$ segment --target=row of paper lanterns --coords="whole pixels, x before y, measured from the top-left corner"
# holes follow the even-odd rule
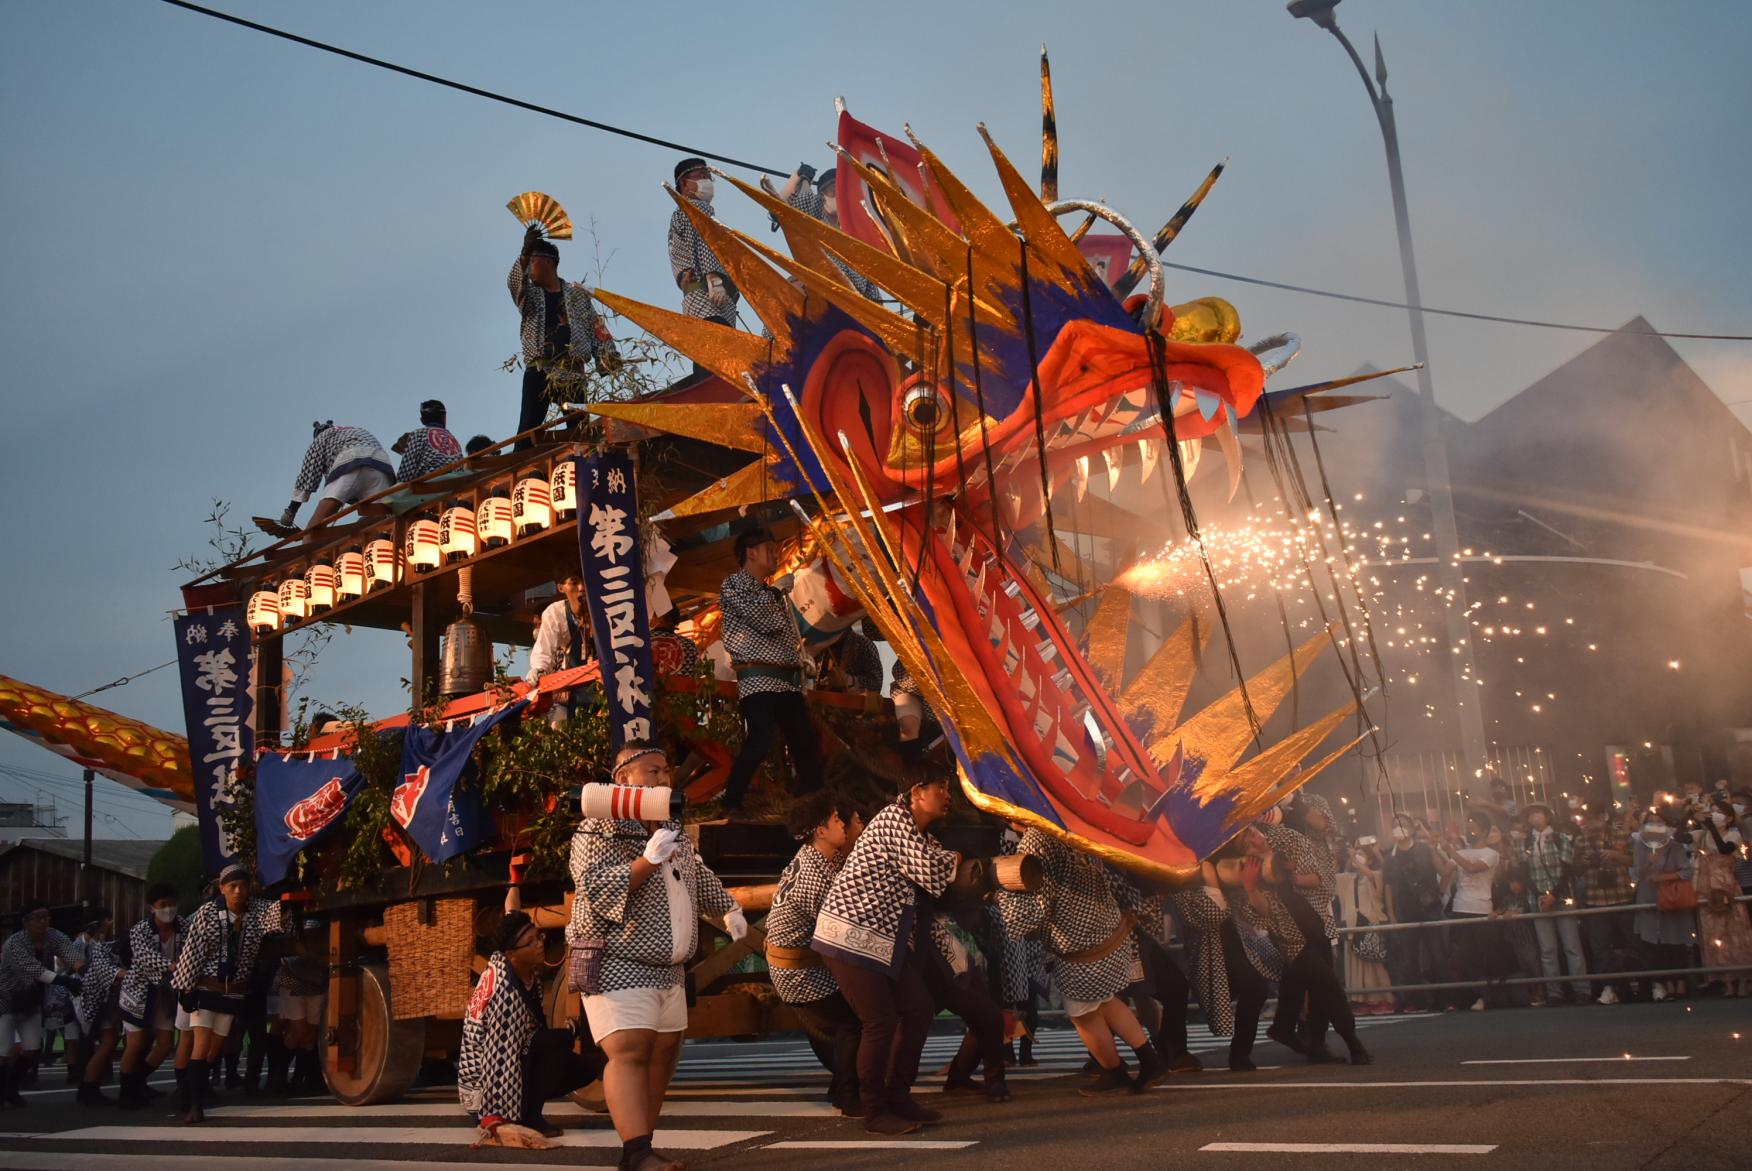
[[[416,574],[429,573],[444,564],[466,560],[482,550],[497,548],[546,530],[557,520],[569,520],[576,512],[576,464],[570,459],[556,463],[551,481],[534,469],[517,479],[508,494],[503,487],[491,490],[475,510],[464,499],[453,499],[435,516],[427,510],[407,521],[401,550],[387,533],[338,555],[333,561],[315,560],[303,573],[290,575],[276,585],[265,583],[247,601],[246,623],[258,635],[290,626],[373,591],[398,584],[409,568]]]

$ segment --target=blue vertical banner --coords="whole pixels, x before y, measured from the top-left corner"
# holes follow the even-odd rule
[[[653,738],[652,686],[655,675],[651,651],[634,468],[630,455],[623,449],[609,449],[578,460],[578,527],[582,575],[606,699],[611,741],[616,748],[628,740]]]
[[[227,802],[227,791],[242,764],[253,758],[252,704],[249,690],[254,654],[243,605],[226,605],[191,611],[175,618],[174,627],[203,861],[208,874],[215,874],[238,853],[238,848],[219,823],[219,807]]]

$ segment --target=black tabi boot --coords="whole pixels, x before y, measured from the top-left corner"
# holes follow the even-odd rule
[[[1091,1082],[1078,1090],[1079,1095],[1085,1097],[1099,1097],[1130,1092],[1134,1086],[1123,1063],[1110,1068],[1103,1068]]]
[[[1033,1038],[1024,1035],[1019,1042],[1019,1056],[1018,1065],[1025,1068],[1038,1066],[1033,1054]]]
[[[1373,1064],[1373,1057],[1362,1044],[1354,1032],[1342,1038],[1348,1047],[1350,1064],[1358,1066]]]
[[[1138,1070],[1131,1089],[1135,1092],[1143,1092],[1152,1086],[1168,1080],[1172,1071],[1169,1062],[1162,1057],[1153,1044],[1147,1042],[1134,1050],[1138,1060]]]
[[[115,1100],[102,1093],[97,1082],[89,1080],[81,1081],[76,1097],[76,1102],[83,1105],[113,1105]]]
[[[186,1103],[180,1113],[181,1120],[186,1124],[198,1124],[204,1121],[203,1101],[209,1092],[210,1062],[191,1060],[184,1071],[184,1090],[186,1094]]]
[[[289,1088],[287,1073],[293,1054],[281,1044],[270,1049],[267,1056],[268,1066],[268,1074],[264,1092],[270,1095],[278,1095],[287,1093]]]
[[[130,1110],[142,1108],[147,1104],[144,1094],[144,1069],[124,1071],[119,1074],[119,1088],[117,1103],[119,1109]]]
[[[11,1107],[25,1107],[29,1104],[19,1094],[17,1080],[17,1063],[15,1059],[0,1063],[0,1108]]]
[[[227,1054],[224,1059],[224,1063],[226,1071],[224,1085],[227,1089],[245,1088],[245,1083],[240,1073],[240,1056],[236,1054]]]
[[[63,1055],[66,1063],[66,1085],[77,1086],[83,1083],[82,1073],[90,1053],[90,1042],[82,1038],[65,1046]]]

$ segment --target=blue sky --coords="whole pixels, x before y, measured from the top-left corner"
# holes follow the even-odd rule
[[[208,502],[227,498],[239,517],[283,508],[312,417],[351,420],[389,439],[411,424],[420,398],[445,398],[459,433],[507,434],[516,419],[517,378],[497,370],[518,344],[502,281],[520,234],[502,204],[526,188],[551,192],[603,240],[603,287],[665,305],[674,299],[662,249],[672,152],[576,127],[338,59],[148,0],[0,2],[0,342],[4,428],[0,672],[73,693],[169,659],[179,556],[200,551]],[[1223,156],[1231,168],[1168,258],[1190,264],[1382,297],[1401,294],[1381,142],[1357,77],[1334,41],[1272,0],[1210,4],[1129,2],[956,4],[267,3],[216,3],[240,15],[515,96],[775,167],[824,163],[836,94],[865,122],[914,129],[983,194],[998,196],[974,126],[982,120],[1024,169],[1038,148],[1037,48],[1052,48],[1065,194],[1099,197],[1154,228]],[[1743,113],[1752,106],[1752,7],[1724,1],[1661,6],[1608,0],[1345,2],[1339,19],[1364,51],[1378,30],[1391,68],[1425,299],[1430,305],[1612,326],[1642,313],[1659,329],[1752,333],[1752,244],[1742,222],[1750,176]],[[1409,360],[1404,314],[1175,274],[1170,300],[1220,293],[1237,303],[1249,334],[1300,331],[1308,379]],[[1584,335],[1430,319],[1431,364],[1440,400],[1473,418],[1590,344]],[[401,640],[362,633],[342,637],[308,685],[317,698],[395,709]],[[1743,419],[1752,419],[1752,344],[1686,343],[1679,349]],[[176,675],[168,670],[100,696],[118,710],[180,731]],[[168,823],[157,808],[103,782],[99,836],[162,835]],[[0,763],[73,779],[77,772],[21,741],[0,744]],[[764,236],[762,218],[733,196],[718,199],[721,218]],[[561,272],[594,279],[596,266],[574,245]],[[73,811],[77,786],[39,781]],[[0,801],[34,795],[0,774]]]

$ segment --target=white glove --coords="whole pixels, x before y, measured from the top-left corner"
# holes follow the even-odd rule
[[[729,295],[723,277],[718,273],[707,274],[706,285],[709,298],[716,305],[721,307],[729,303]]]
[[[668,861],[678,849],[681,830],[665,826],[652,833],[643,852],[643,857],[654,866],[659,866]]]
[[[748,924],[744,914],[740,907],[734,907],[724,915],[725,928],[733,942],[739,941],[745,937],[748,931]]]

